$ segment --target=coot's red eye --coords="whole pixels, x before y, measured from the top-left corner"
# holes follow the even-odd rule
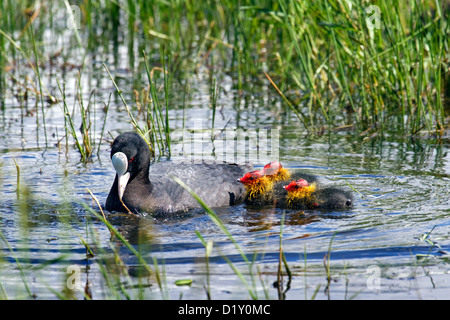
[[[134,162],[134,157],[131,157],[129,160],[130,164],[133,160]]]

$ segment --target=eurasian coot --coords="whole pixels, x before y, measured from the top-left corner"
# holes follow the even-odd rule
[[[246,192],[245,187],[236,180],[253,167],[249,164],[242,165],[223,163],[183,163],[161,162],[150,165],[150,150],[143,138],[138,133],[128,132],[120,135],[114,140],[111,151],[111,159],[117,174],[106,201],[105,208],[109,211],[117,211],[126,212],[124,205],[132,212],[169,213],[185,212],[191,209],[200,208],[199,204],[191,194],[176,182],[171,179],[170,175],[177,177],[187,185],[211,207],[218,207],[232,205],[240,203],[244,200]]]

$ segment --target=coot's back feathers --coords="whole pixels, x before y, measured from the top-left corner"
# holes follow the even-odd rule
[[[199,208],[200,206],[195,198],[181,186],[168,176],[173,175],[181,180],[197,194],[209,207],[219,207],[233,205],[243,202],[245,195],[245,188],[236,182],[236,177],[239,177],[252,166],[240,166],[231,164],[217,163],[188,164],[178,163],[176,164],[164,162],[151,165],[150,172],[150,180],[153,186],[152,197],[148,197],[142,204],[142,208],[146,211],[162,212],[166,211],[173,212],[186,211],[193,208]]]

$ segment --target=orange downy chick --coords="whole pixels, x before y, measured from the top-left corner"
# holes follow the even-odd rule
[[[316,190],[316,186],[315,182],[310,185],[307,181],[303,179],[299,179],[291,182],[290,184],[284,187],[287,192],[287,195],[286,199],[289,206],[294,205],[298,201],[303,201],[307,204],[313,201],[313,194]]]
[[[262,170],[262,171],[264,175],[269,177],[274,183],[281,181],[286,181],[290,178],[291,174],[287,169],[283,168],[281,164],[277,161],[273,161],[267,164],[266,164]]]
[[[270,179],[259,170],[246,173],[242,178],[238,179],[247,189],[247,195],[249,199],[251,199],[260,195],[263,195],[272,190],[273,186],[273,181]]]

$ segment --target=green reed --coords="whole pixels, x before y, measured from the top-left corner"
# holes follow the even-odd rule
[[[35,58],[35,63],[36,67],[35,68],[39,86],[39,98],[41,105],[42,116],[43,120],[45,139],[46,144],[48,144],[47,133],[46,127],[45,112],[43,96],[43,90],[41,76],[39,65],[38,53],[37,52],[35,37],[33,27],[33,23],[30,18],[29,27],[30,35],[32,42],[33,47],[33,51]]]
[[[130,11],[125,5],[121,8],[126,12],[140,12],[144,24],[143,37],[159,43],[168,53],[185,52],[186,60],[206,54],[213,59],[223,59],[225,68],[233,72],[237,89],[244,89],[248,87],[247,81],[253,81],[263,75],[263,62],[266,66],[267,72],[280,89],[273,94],[282,93],[291,103],[294,114],[305,114],[299,119],[308,131],[321,130],[322,126],[352,125],[358,129],[393,127],[415,133],[422,129],[439,131],[444,128],[445,118],[442,100],[442,70],[448,69],[448,45],[449,21],[445,14],[449,9],[440,1],[417,0],[407,3],[394,0],[366,1],[318,1],[304,2],[280,0],[259,2],[256,6],[252,1],[184,2],[138,1]],[[198,35],[202,40],[198,46],[193,45],[192,34]],[[379,17],[373,16],[378,12],[368,10],[372,4],[379,8]],[[347,119],[342,119],[342,114],[348,115]]]
[[[169,105],[169,82],[166,67],[165,58],[163,54],[163,69],[161,70],[163,74],[164,92],[165,113],[162,112],[163,107],[159,99],[155,81],[153,78],[155,69],[150,70],[147,57],[145,52],[143,52],[146,73],[149,86],[151,100],[147,102],[147,122],[148,128],[152,133],[153,139],[152,143],[153,147],[156,145],[159,151],[159,156],[166,156],[170,157],[171,153],[170,142]]]
[[[156,118],[152,118],[161,128],[156,128],[158,137],[166,136],[164,144],[154,145],[162,151],[169,149],[167,115],[170,103],[171,85],[168,77],[175,79],[181,75],[194,74],[201,65],[220,65],[222,70],[214,70],[216,78],[222,72],[231,73],[235,88],[244,92],[252,90],[252,83],[259,81],[276,84],[278,89],[270,92],[275,96],[280,95],[289,110],[298,117],[302,128],[309,132],[321,131],[323,127],[348,125],[358,130],[398,130],[415,134],[423,130],[440,132],[445,128],[444,81],[449,65],[449,8],[442,0],[415,0],[408,2],[393,0],[310,1],[266,0],[255,3],[249,0],[235,1],[228,0],[220,1],[104,1],[97,2],[85,1],[78,4],[82,16],[79,21],[81,29],[74,29],[73,46],[94,53],[101,46],[105,52],[112,52],[114,59],[118,58],[119,33],[128,41],[129,69],[135,71],[137,81],[154,61],[139,62],[134,47],[150,56],[159,56],[162,63],[165,101],[159,105],[152,87],[152,117],[165,109],[167,113],[161,117],[162,123]],[[2,7],[6,13],[0,16],[4,23],[0,31],[3,43],[0,47],[3,65],[15,55],[15,47],[4,44],[13,41],[12,32],[24,29],[28,20],[19,13],[31,10],[26,3],[3,2]],[[54,8],[40,11],[32,23],[41,29],[50,27],[46,19],[59,9],[73,17],[67,1]],[[109,35],[109,42],[96,39],[93,34],[99,30]],[[34,46],[24,46],[19,48],[29,56]],[[119,22],[122,17],[126,22],[123,26]],[[155,78],[147,83],[153,87]],[[274,108],[269,104],[260,108]],[[264,72],[273,80],[264,78]],[[7,18],[10,13],[16,20]]]
[[[85,158],[89,158],[92,153],[92,139],[90,134],[91,124],[89,106],[85,106],[83,98],[83,94],[81,86],[81,76],[82,75],[78,74],[78,78],[77,85],[78,95],[77,93],[81,120],[81,126],[80,128],[84,150],[83,155]],[[89,103],[90,105],[90,98]]]

